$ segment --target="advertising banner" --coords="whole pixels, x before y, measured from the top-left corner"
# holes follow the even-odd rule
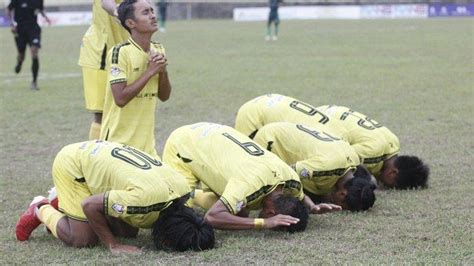
[[[406,5],[367,5],[361,6],[361,18],[372,19],[387,19],[410,18],[428,18],[428,5],[424,4],[408,4]]]
[[[0,27],[5,27],[10,26],[10,22],[6,16],[2,14],[0,16]]]
[[[58,26],[81,25],[89,25],[92,20],[92,12],[48,12],[47,14],[51,22],[51,26]],[[0,15],[0,26],[5,27],[10,27],[10,22],[5,15]],[[48,25],[44,18],[40,15],[38,15],[38,22],[40,26],[44,26]]]
[[[279,16],[281,20],[302,19],[360,19],[360,6],[286,6],[279,8]],[[269,12],[269,8],[235,8],[233,11],[233,19],[236,21],[263,21],[268,19]]]
[[[474,4],[470,3],[472,4],[434,4],[429,5],[429,17],[451,17],[470,16],[474,16]]]

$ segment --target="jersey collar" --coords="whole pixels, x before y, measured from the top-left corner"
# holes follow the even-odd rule
[[[132,37],[128,37],[130,38],[128,39],[130,43],[136,47],[138,49],[144,53],[146,53],[141,47],[141,46],[136,43],[133,39]]]

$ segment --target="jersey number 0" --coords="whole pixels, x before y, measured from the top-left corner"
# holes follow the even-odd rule
[[[114,148],[111,152],[112,156],[128,163],[134,166],[144,170],[148,170],[152,168],[152,165],[158,166],[162,166],[161,162],[157,160],[152,158],[148,155],[144,153],[129,146],[124,146],[120,148]]]

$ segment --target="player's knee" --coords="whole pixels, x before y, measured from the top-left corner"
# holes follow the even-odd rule
[[[66,245],[79,248],[92,246],[96,245],[98,241],[98,237],[90,226],[89,223],[70,219],[65,219],[65,221],[60,224],[58,224],[57,228],[58,238],[62,240]]]
[[[39,51],[38,47],[33,46],[32,48],[31,46],[31,55],[33,59],[39,58],[38,57]]]

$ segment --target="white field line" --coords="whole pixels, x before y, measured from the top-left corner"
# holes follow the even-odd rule
[[[30,80],[32,79],[32,75],[31,75],[28,70],[28,73],[17,74],[11,73],[0,73],[0,80],[1,80],[0,84],[4,85],[13,83],[14,82],[26,80]],[[77,73],[41,73],[40,71],[38,78],[40,80],[55,80],[62,79],[77,78],[82,76],[81,72]]]

